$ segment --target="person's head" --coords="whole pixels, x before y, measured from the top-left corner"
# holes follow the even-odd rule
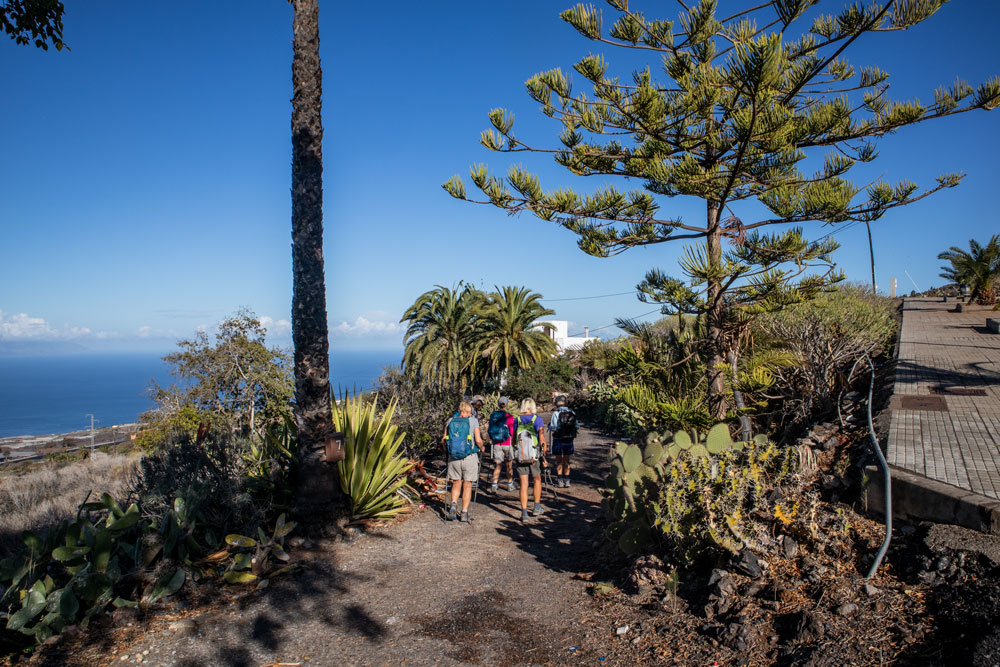
[[[557,407],[566,406],[567,404],[567,399],[565,395],[560,395],[555,398],[555,404]]]
[[[520,407],[520,412],[523,414],[535,414],[536,408],[535,401],[531,398],[526,398],[522,400]]]
[[[472,405],[467,401],[462,401],[459,405],[459,410],[460,416],[466,417],[471,416],[472,412]]]
[[[472,400],[471,403],[474,408],[478,410],[484,405],[484,398],[480,395],[475,395]]]
[[[497,402],[498,404],[498,408],[502,409],[506,409],[509,402],[508,398],[504,396],[500,396]]]

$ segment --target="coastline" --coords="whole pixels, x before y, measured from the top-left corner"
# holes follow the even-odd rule
[[[132,439],[139,428],[139,423],[131,423],[92,429],[86,429],[60,433],[0,437],[0,463],[23,461],[49,454],[60,453],[80,447],[97,447],[119,443]]]

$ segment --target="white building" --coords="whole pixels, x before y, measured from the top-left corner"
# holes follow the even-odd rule
[[[589,327],[584,327],[584,336],[569,337],[568,332],[568,321],[548,320],[547,325],[542,327],[543,331],[556,343],[557,348],[560,353],[572,349],[580,349],[589,341],[594,341],[599,340],[599,337],[591,337],[589,334]]]

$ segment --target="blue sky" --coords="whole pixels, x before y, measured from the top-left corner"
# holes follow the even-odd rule
[[[72,51],[46,52],[0,39],[3,138],[0,225],[0,342],[39,341],[88,347],[162,349],[246,305],[254,309],[280,338],[287,335],[291,293],[289,212],[291,9],[287,2],[239,1],[147,3],[105,0],[68,0],[64,36]],[[439,283],[523,284],[543,294],[574,331],[650,311],[632,295],[568,301],[564,299],[628,292],[652,265],[675,272],[679,243],[632,250],[612,259],[594,259],[577,250],[572,234],[527,215],[513,218],[496,209],[457,202],[440,189],[441,183],[479,161],[500,172],[516,160],[486,151],[477,141],[491,107],[504,106],[515,113],[518,135],[541,145],[554,145],[559,129],[525,94],[523,82],[536,72],[571,65],[589,52],[603,52],[615,72],[627,76],[640,60],[589,42],[557,17],[572,2],[439,2],[320,3],[324,81],[326,250],[328,301],[334,349],[400,347],[400,313],[422,292]],[[993,208],[1000,137],[1000,113],[976,112],[906,130],[881,142],[879,160],[856,170],[858,181],[883,176],[930,184],[938,173],[960,171],[969,174],[960,187],[891,213],[873,227],[880,287],[895,275],[902,290],[927,286],[940,283],[937,252],[1000,231]],[[997,73],[995,32],[1000,10],[995,3],[951,2],[929,21],[910,31],[865,37],[846,56],[855,65],[878,64],[891,74],[891,95],[931,101],[933,88],[961,76],[974,85]],[[835,258],[852,280],[868,280],[867,239],[862,224],[835,234],[842,246]],[[521,155],[516,159],[541,174],[546,187],[575,183],[544,157]],[[664,205],[664,212],[698,217],[701,202],[677,200]],[[835,13],[843,2],[832,0],[821,7]],[[721,1],[722,12],[744,3]]]

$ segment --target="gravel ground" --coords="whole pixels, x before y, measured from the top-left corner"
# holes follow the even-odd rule
[[[467,663],[498,665],[561,663],[598,653],[600,640],[615,631],[596,619],[585,592],[599,535],[600,496],[596,489],[605,462],[608,441],[585,429],[580,429],[573,486],[548,503],[546,515],[520,523],[517,492],[479,493],[472,524],[443,521],[440,502],[433,502],[407,520],[356,537],[295,553],[303,566],[299,572],[275,581],[270,588],[236,599],[129,623],[120,617],[116,628],[92,631],[86,636],[57,643],[38,654],[32,664],[86,665],[141,664],[161,667],[296,665],[441,665]]]

